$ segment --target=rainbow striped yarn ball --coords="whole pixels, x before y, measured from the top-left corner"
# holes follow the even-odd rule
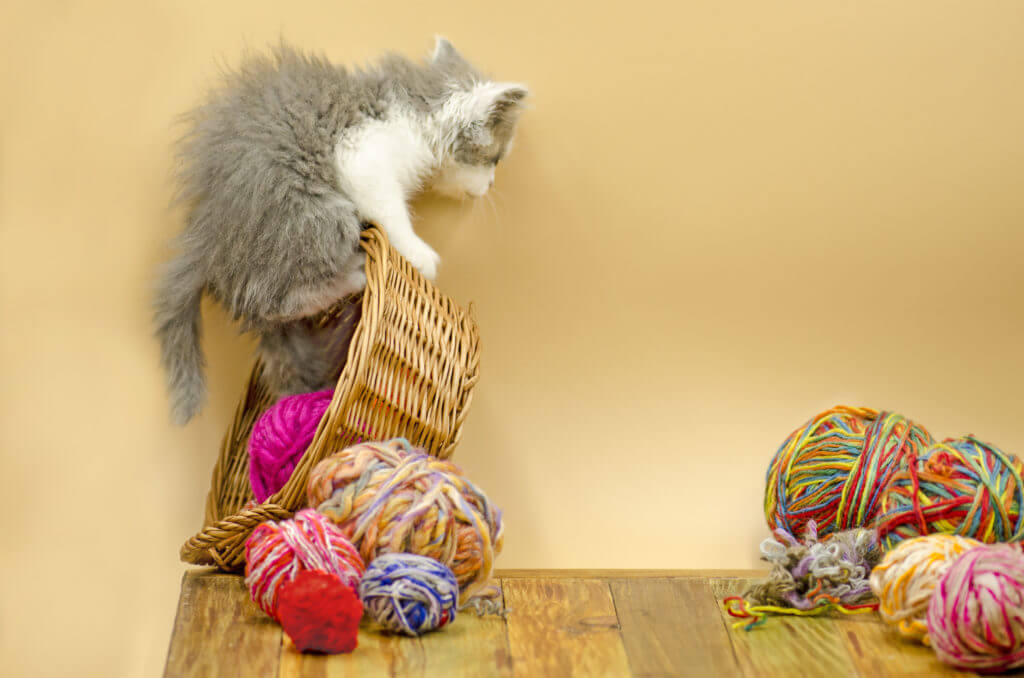
[[[782,529],[791,534],[803,535],[810,520],[815,521],[820,536],[858,527],[870,527],[879,513],[882,491],[896,472],[918,453],[932,443],[932,437],[923,427],[898,414],[865,408],[837,406],[814,417],[785,440],[774,456],[767,471],[764,510],[770,530]]]
[[[459,583],[461,604],[488,585],[496,556],[503,546],[503,527],[500,510],[494,506],[483,492],[466,478],[456,464],[430,456],[400,438],[385,442],[363,443],[350,447],[323,460],[311,471],[307,491],[309,504],[334,522],[356,547],[365,561],[369,562],[386,553],[412,553],[438,560],[451,569]]]
[[[988,673],[1000,672],[1024,666],[1024,555],[1017,545],[998,544],[975,548],[964,553],[950,566],[940,580],[928,607],[927,624],[932,646],[942,661],[959,669]]]
[[[916,462],[894,474],[881,500],[881,512],[878,522],[879,536],[886,548],[891,548],[903,540],[931,533],[949,533],[973,538],[986,543],[1024,540],[1024,482],[1022,478],[1024,467],[1016,457],[968,435],[933,445],[917,458]]]
[[[879,613],[886,623],[895,627],[902,636],[929,644],[926,619],[929,603],[940,579],[960,555],[970,549],[981,546],[981,542],[968,538],[944,534],[935,534],[903,541],[885,555],[880,563],[871,571],[870,580],[871,589],[879,601]]]
[[[275,523],[269,521],[258,525],[246,541],[246,561],[245,582],[255,603],[271,617],[277,619],[278,592],[281,585],[294,579],[301,572],[311,570],[333,574],[354,591],[365,569],[364,562],[355,548],[344,535],[330,520],[310,508],[298,512],[292,519]]]
[[[393,553],[379,556],[370,564],[359,584],[358,593],[364,607],[379,624],[392,632],[416,636],[438,629],[453,621],[456,615],[459,592],[458,583],[450,568],[435,559],[408,553]]]

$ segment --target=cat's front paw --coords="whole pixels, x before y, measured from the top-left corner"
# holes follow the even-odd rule
[[[430,280],[435,279],[440,262],[440,256],[429,246],[422,243],[408,251],[402,253],[405,258],[425,277]]]

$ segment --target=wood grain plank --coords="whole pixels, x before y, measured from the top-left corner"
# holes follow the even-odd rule
[[[687,674],[698,676],[720,676],[737,675],[739,669],[728,632],[721,623],[719,607],[707,579],[688,578],[661,579],[612,579],[610,585],[630,666],[633,676],[658,676]]]
[[[207,571],[189,571],[183,577],[181,594],[165,670],[166,677],[273,675],[278,671],[281,636],[280,627],[251,602],[242,578],[236,575],[218,574]]]
[[[360,629],[358,646],[354,653],[329,656],[299,653],[287,637],[283,637],[279,678],[331,678],[369,676],[404,676],[503,677],[511,675],[511,665],[504,619],[498,616],[478,617],[474,612],[462,612],[446,629],[417,638],[412,638],[385,633],[376,624],[364,619]]]
[[[712,578],[731,577],[754,578],[767,576],[769,570],[753,569],[505,569],[496,571],[495,576],[502,579],[527,578],[534,579],[559,579],[563,578],[580,579],[619,579],[679,577],[684,578]]]
[[[629,667],[608,582],[591,579],[542,579],[524,578],[502,580],[508,615],[508,638],[515,676],[563,678],[567,676],[629,676]]]
[[[605,577],[622,570],[587,570],[603,576],[573,579],[556,570],[551,577],[513,577],[502,581],[509,619],[464,613],[446,630],[417,639],[390,636],[366,621],[360,633],[360,646],[354,654],[329,657],[298,654],[277,625],[251,603],[241,577],[202,570],[185,574],[165,670],[165,676],[278,675],[283,677],[384,675],[461,676],[673,675],[684,672],[696,675],[799,676],[973,676],[942,665],[929,648],[902,639],[874,615],[820,618],[773,618],[751,633],[727,628],[732,621],[719,606],[722,598],[742,591],[750,582],[745,578],[648,577]]]
[[[752,677],[773,677],[783,678],[820,676],[830,678],[859,675],[852,660],[835,621],[827,617],[798,618],[792,617],[772,617],[764,624],[751,631],[730,629],[734,620],[721,608],[720,619],[729,631],[735,655],[744,675]],[[749,584],[751,580],[737,579],[712,579],[711,588],[718,602],[728,595],[739,595]]]
[[[939,678],[968,677],[978,675],[970,672],[958,671],[940,662],[932,649],[920,643],[909,641],[884,624],[876,614],[843,618],[835,621],[854,664],[862,676],[885,678],[891,676],[906,676],[910,678]]]

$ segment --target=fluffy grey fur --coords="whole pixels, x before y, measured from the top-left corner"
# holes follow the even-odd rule
[[[188,129],[179,146],[178,197],[187,207],[187,223],[176,244],[180,253],[166,265],[155,303],[155,319],[176,422],[184,424],[200,409],[205,393],[201,331],[200,301],[205,292],[221,303],[244,330],[257,333],[273,387],[281,394],[328,388],[338,371],[339,336],[350,334],[350,327],[326,334],[300,319],[310,314],[308,299],[317,298],[361,272],[360,231],[376,215],[366,214],[340,174],[336,151],[344,134],[399,114],[433,121],[451,98],[484,82],[482,76],[445,41],[440,41],[432,58],[419,62],[390,54],[366,69],[348,69],[282,44],[268,56],[249,56],[201,105],[185,117]],[[425,173],[436,172],[442,163],[496,164],[510,143],[524,88],[501,90],[480,120],[461,120],[463,128],[439,137]]]

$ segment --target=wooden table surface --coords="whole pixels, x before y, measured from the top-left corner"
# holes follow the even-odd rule
[[[741,592],[756,573],[746,571],[506,570],[498,573],[508,615],[481,617],[465,610],[450,627],[417,639],[382,634],[364,619],[357,650],[347,655],[324,656],[298,654],[280,628],[251,602],[241,577],[196,569],[185,574],[166,666],[166,676],[489,676],[783,676],[787,678],[810,676],[971,676],[942,665],[928,648],[903,640],[881,623],[876,614],[813,618],[773,617],[755,631],[733,630],[720,599]]]

